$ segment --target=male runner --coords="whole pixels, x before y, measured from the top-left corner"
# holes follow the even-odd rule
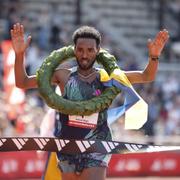
[[[105,88],[99,79],[99,71],[93,67],[96,57],[99,52],[101,45],[101,35],[94,27],[82,26],[73,33],[74,51],[78,66],[77,69],[60,69],[56,70],[52,78],[52,84],[55,84],[60,87],[62,93],[64,98],[72,100],[85,100],[93,97],[102,92]],[[96,153],[71,155],[57,153],[59,161],[59,167],[61,170],[63,180],[71,180],[75,179],[86,180],[104,180],[106,176],[106,169],[111,156],[107,155],[104,155]],[[75,139],[89,139],[93,140],[97,139],[104,140],[112,140],[110,129],[107,123],[107,112],[106,110],[92,115],[95,120],[94,127],[92,128],[86,128],[82,125],[81,127],[77,127],[71,124],[73,117],[57,112],[56,119],[55,136],[60,138]],[[12,42],[15,53],[15,76],[16,86],[24,89],[37,88],[37,81],[35,75],[27,76],[24,65],[24,57],[27,49],[30,43],[31,37],[28,37],[27,41],[24,40],[24,26],[18,23],[13,26],[11,32]],[[138,83],[144,83],[154,81],[158,67],[158,59],[169,37],[168,32],[164,30],[158,33],[154,40],[148,40],[149,60],[147,65],[143,71],[131,71],[125,72],[126,75],[131,84]],[[85,120],[90,122],[91,116]]]

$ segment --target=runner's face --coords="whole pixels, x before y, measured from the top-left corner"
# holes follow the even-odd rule
[[[79,68],[83,69],[81,70],[86,70],[91,69],[95,61],[97,55],[99,51],[99,48],[97,48],[96,40],[95,39],[85,38],[78,38],[78,39],[75,46],[75,54]]]

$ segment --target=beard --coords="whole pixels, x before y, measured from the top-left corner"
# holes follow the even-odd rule
[[[80,69],[84,70],[88,70],[92,68],[95,62],[95,60],[94,60],[89,64],[90,63],[86,64],[81,63],[78,59],[77,62],[77,63]]]

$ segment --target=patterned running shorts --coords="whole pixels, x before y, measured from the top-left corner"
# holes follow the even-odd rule
[[[90,153],[92,154],[87,154],[69,155],[64,155],[62,154],[58,156],[59,161],[58,165],[61,171],[62,172],[66,173],[70,173],[72,172],[77,173],[77,174],[82,172],[85,168],[96,167],[108,167],[108,164],[110,160],[111,156],[112,155],[107,155],[96,153]]]

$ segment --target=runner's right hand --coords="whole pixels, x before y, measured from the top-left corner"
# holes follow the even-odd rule
[[[29,46],[31,40],[31,36],[28,36],[27,41],[25,41],[24,32],[24,26],[19,23],[15,23],[17,24],[14,24],[12,29],[11,30],[11,35],[12,45],[14,50],[16,54],[23,53],[25,53],[26,50]]]

